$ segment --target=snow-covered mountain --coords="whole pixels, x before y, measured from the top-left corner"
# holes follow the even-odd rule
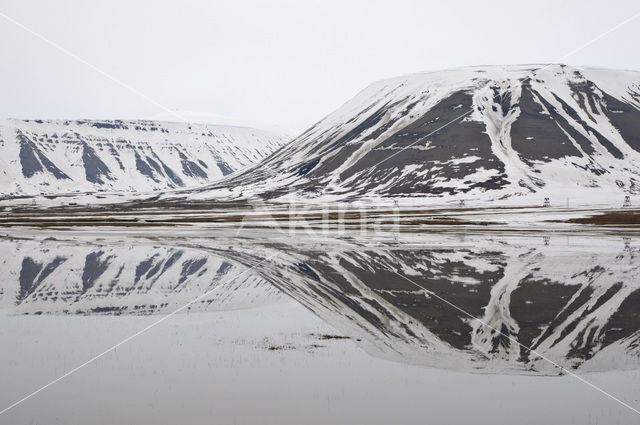
[[[261,160],[288,142],[290,138],[284,134],[250,128],[169,122],[145,121],[68,121],[6,120],[0,124],[0,194],[5,197],[28,195],[80,192],[143,192],[201,185],[211,182],[250,164]]]
[[[533,194],[553,198],[563,197],[611,195],[619,199],[626,194],[640,193],[640,72],[571,67],[564,65],[525,65],[472,67],[409,75],[376,82],[302,134],[285,148],[245,172],[198,191],[192,196],[209,197],[260,195],[275,198],[291,192],[298,197],[336,199],[359,197],[408,197],[500,199]]]

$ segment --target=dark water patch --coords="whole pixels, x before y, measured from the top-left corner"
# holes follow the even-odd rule
[[[192,259],[188,260],[183,263],[179,281],[178,280],[178,284],[182,284],[190,277],[199,271],[207,262],[207,258],[201,258],[199,259]]]
[[[45,280],[49,275],[63,263],[67,260],[67,257],[58,256],[46,265],[42,270],[42,271],[38,277],[36,284],[38,284]]]
[[[218,276],[221,276],[227,274],[228,271],[233,267],[232,264],[224,260],[216,272],[217,277]]]
[[[135,275],[135,283],[139,283],[138,282],[142,276],[143,275],[149,271],[153,265],[156,258],[157,258],[158,254],[154,254],[154,255],[147,259],[142,261],[136,266]]]
[[[529,275],[519,282],[518,288],[511,293],[510,313],[520,328],[518,334],[518,341],[526,347],[531,347],[536,339],[542,334],[540,323],[551,323],[562,311],[566,305],[580,289],[580,285],[567,285],[547,279],[537,279]],[[520,347],[521,351],[521,361],[527,362],[530,354],[529,350]],[[544,287],[544,291],[540,291],[540,287]]]
[[[22,261],[22,265],[19,277],[19,285],[20,287],[18,297],[18,301],[22,301],[35,290],[35,279],[40,272],[43,266],[43,264],[37,262],[29,257],[25,257]]]
[[[92,252],[86,255],[85,260],[82,277],[82,292],[84,293],[94,286],[97,279],[108,269],[110,262],[110,258],[101,258],[105,255],[103,251],[99,251],[97,252]]]
[[[161,273],[160,271],[160,275],[164,274],[167,270],[171,267],[183,256],[184,252],[185,251],[179,250],[177,251],[172,253],[171,255],[164,264]]]

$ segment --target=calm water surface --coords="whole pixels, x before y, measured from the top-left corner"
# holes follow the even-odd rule
[[[0,381],[1,409],[195,299],[187,308],[4,414],[0,416],[0,424],[163,423],[479,423],[638,423],[639,415],[574,378],[573,372],[636,408],[640,405],[640,240],[617,235],[433,233],[416,236],[379,235],[365,238],[219,233],[212,235],[113,232],[107,236],[85,232],[9,233],[0,238]]]

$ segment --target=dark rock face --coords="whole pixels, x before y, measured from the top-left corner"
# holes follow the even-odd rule
[[[570,143],[567,136],[563,130],[569,127],[566,122],[550,104],[542,99],[538,93],[531,88],[531,81],[525,81],[522,86],[522,92],[519,102],[520,115],[511,128],[511,142],[513,147],[526,164],[531,164],[535,161],[559,159],[571,156],[579,156],[580,152],[577,147]],[[565,124],[564,128],[558,123],[559,119]],[[548,116],[544,114],[545,110],[550,112]]]
[[[83,143],[83,150],[82,159],[87,181],[98,184],[104,184],[105,180],[108,179],[112,180],[113,178],[108,167],[100,158],[96,153],[94,149],[87,144]]]
[[[149,161],[149,157],[146,157],[146,160],[143,160],[140,155],[136,151],[135,155],[136,165],[136,169],[142,174],[157,182],[159,181],[155,174],[158,170],[151,166]],[[155,169],[155,173],[154,170]]]
[[[491,150],[491,142],[482,125],[475,122],[455,122],[460,115],[471,110],[472,102],[470,93],[458,92],[448,97],[414,121],[388,137],[351,167],[340,175],[341,180],[345,180],[359,173],[366,179],[383,185],[391,183],[390,187],[380,192],[386,195],[454,193],[458,188],[445,183],[452,179],[463,179],[481,168],[495,171],[495,177],[486,181],[469,184],[460,190],[465,191],[478,187],[486,189],[498,189],[507,184],[503,166]],[[405,166],[417,166],[413,173],[421,173],[425,176],[419,181],[401,178],[402,171]],[[458,164],[444,167],[439,164],[446,164],[453,158],[463,160]],[[434,186],[433,182],[442,182],[446,184]],[[455,125],[444,126],[453,120]]]
[[[634,105],[622,101],[604,92],[602,97],[605,107],[605,115],[612,123],[629,146],[640,153],[640,131],[638,131],[638,127],[640,120],[640,110]],[[635,99],[640,98],[637,93],[631,93]]]
[[[640,72],[572,68],[564,65],[467,68],[412,75],[374,83],[341,108],[325,118],[259,165],[224,182],[225,187],[247,187],[269,199],[291,191],[304,198],[324,194],[347,198],[366,196],[393,197],[427,197],[474,196],[494,199],[554,190],[572,193],[581,187],[637,193],[640,176]],[[277,177],[264,179],[265,174]],[[211,190],[223,186],[212,185]]]
[[[69,179],[69,177],[53,164],[31,140],[19,132],[17,136],[20,146],[20,161],[22,168],[22,175],[27,178],[32,177],[37,173],[45,171],[45,170],[52,174],[57,179]]]
[[[182,168],[183,173],[188,176],[195,177],[199,177],[205,179],[207,178],[207,173],[195,162],[188,159],[182,152],[178,150],[181,162]]]
[[[221,171],[224,176],[228,175],[234,172],[234,170],[225,162],[221,160],[217,160],[219,161],[216,161],[216,164]],[[206,168],[208,167],[204,163],[200,165],[202,165]]]

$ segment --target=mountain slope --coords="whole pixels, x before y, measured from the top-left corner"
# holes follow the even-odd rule
[[[197,186],[211,182],[252,163],[259,161],[290,140],[287,135],[250,128],[167,122],[140,121],[41,121],[6,120],[0,127],[0,187],[4,197],[26,195],[105,191],[139,192]]]
[[[292,192],[296,197],[336,199],[359,197],[415,197],[496,199],[527,195],[559,197],[576,195],[576,190],[586,196],[594,192],[620,197],[640,192],[640,72],[579,68],[561,65],[471,67],[404,76],[374,83],[265,161],[238,175],[197,191],[193,196],[206,197],[260,195],[273,198]]]

